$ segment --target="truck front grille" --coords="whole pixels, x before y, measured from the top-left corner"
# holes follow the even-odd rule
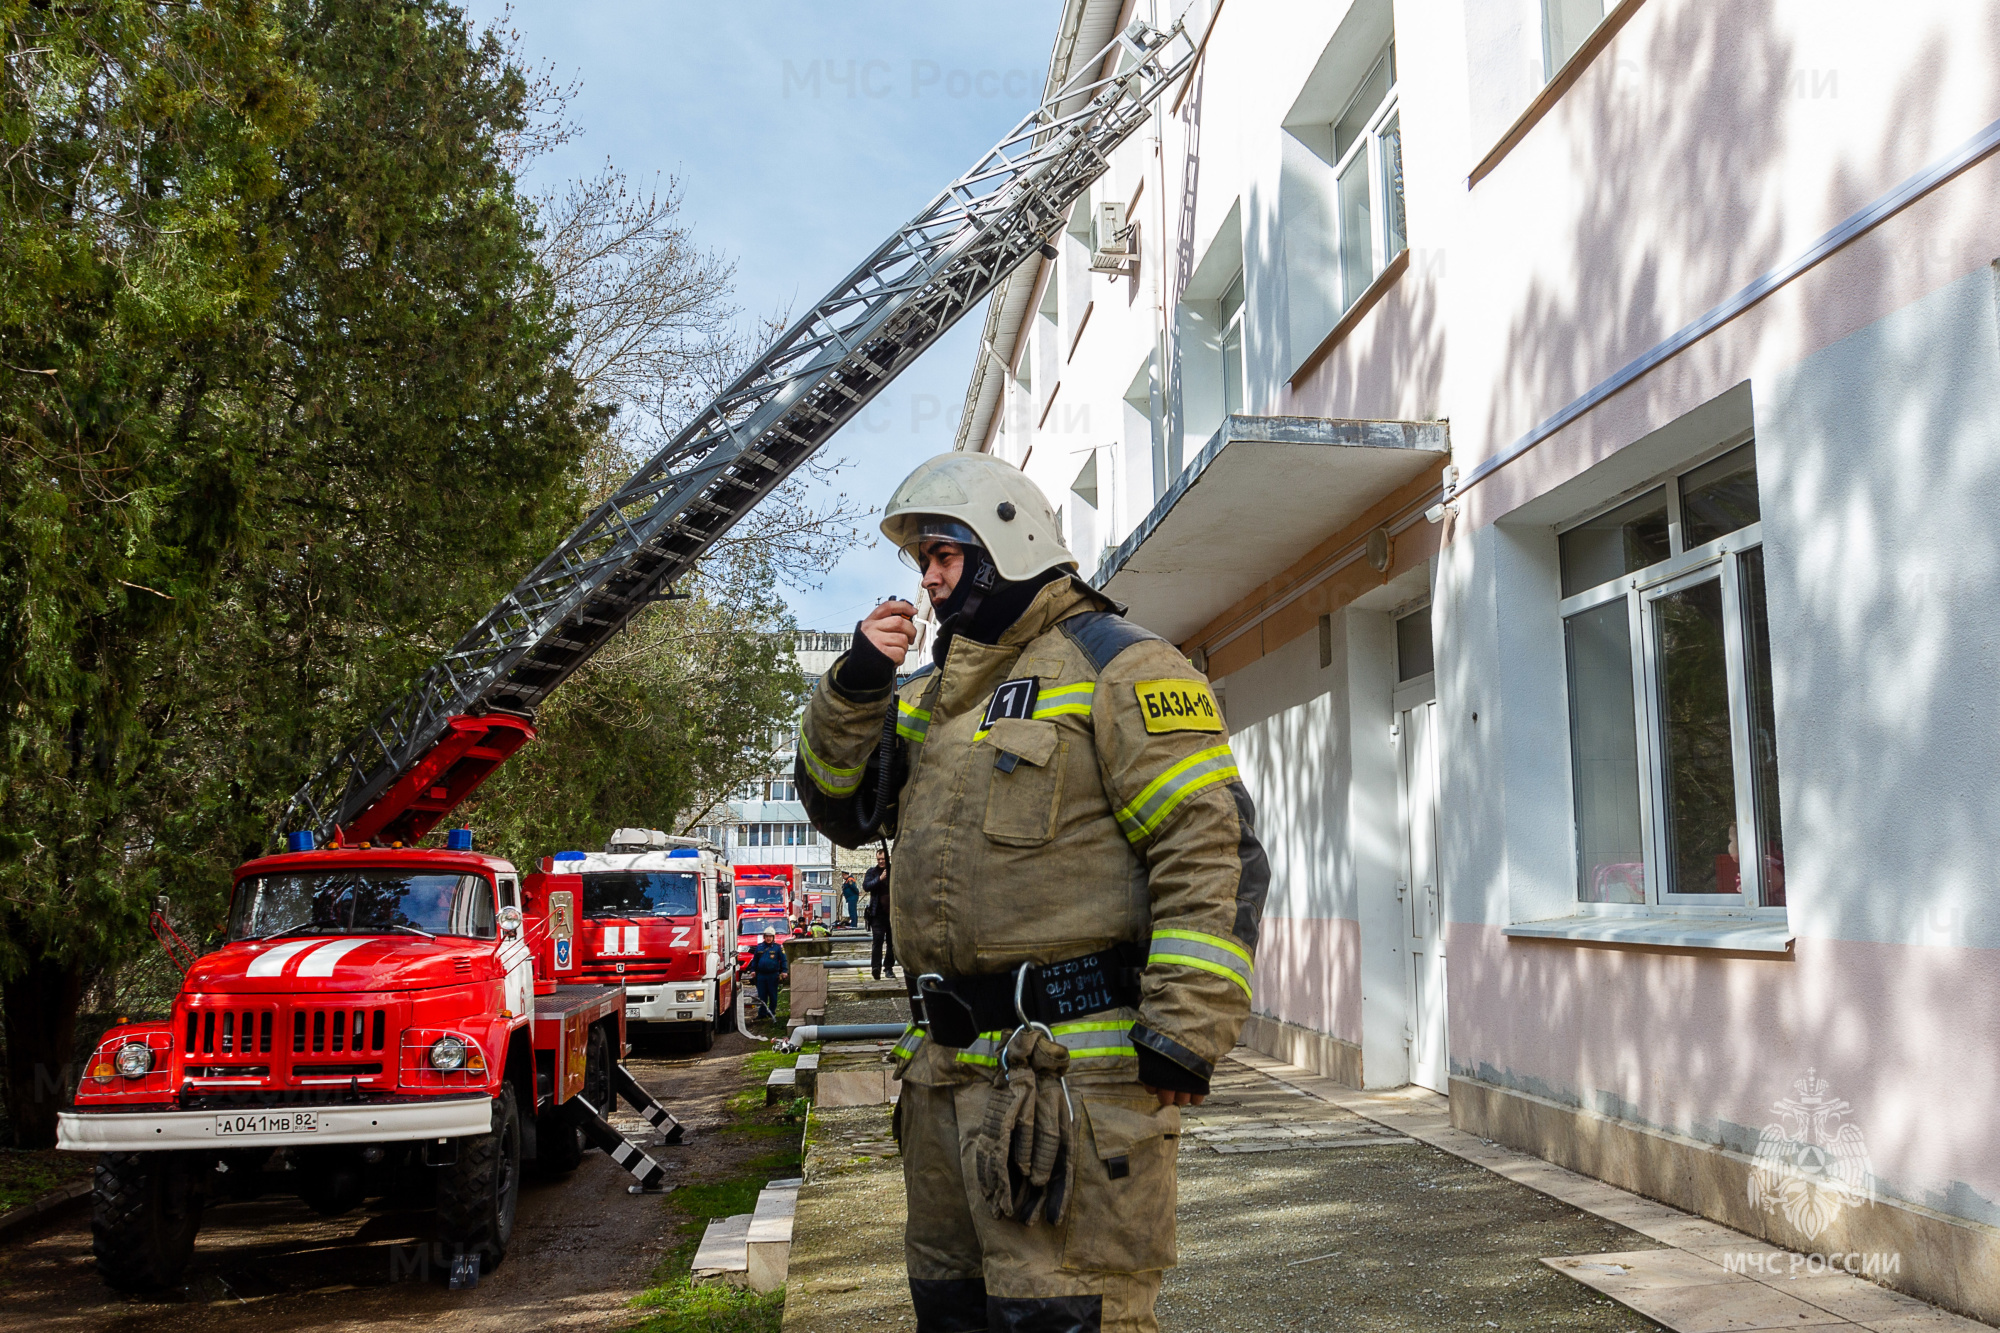
[[[297,1009],[293,1011],[291,1052],[295,1055],[304,1054],[381,1052],[387,1041],[387,1010],[380,1008],[343,1008]]]
[[[186,1016],[185,1049],[188,1055],[249,1056],[255,1054],[268,1054],[272,1050],[275,1009],[246,1009],[192,1010]]]

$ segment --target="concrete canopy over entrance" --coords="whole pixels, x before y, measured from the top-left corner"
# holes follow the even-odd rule
[[[1442,422],[1363,421],[1231,415],[1126,541],[1106,556],[1092,583],[1130,607],[1130,618],[1173,641],[1181,642],[1396,490],[1448,460],[1447,425]]]

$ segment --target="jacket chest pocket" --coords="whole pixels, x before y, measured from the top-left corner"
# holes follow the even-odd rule
[[[999,719],[994,722],[984,742],[975,747],[975,762],[992,764],[984,830],[991,841],[1008,846],[1033,847],[1049,842],[1054,835],[1062,794],[1063,776],[1068,746],[1055,722],[1029,719]]]

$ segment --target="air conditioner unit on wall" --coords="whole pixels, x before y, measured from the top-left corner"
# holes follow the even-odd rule
[[[1125,203],[1104,200],[1097,205],[1095,242],[1090,262],[1090,271],[1115,275],[1135,273],[1137,264],[1132,227],[1127,224]]]

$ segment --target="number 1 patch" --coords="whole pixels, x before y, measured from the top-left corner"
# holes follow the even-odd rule
[[[1032,718],[1038,694],[1038,677],[1028,677],[1005,681],[996,688],[980,724],[981,729],[990,729],[996,720],[1010,718]]]
[[[1171,679],[1135,683],[1135,688],[1147,731],[1153,733],[1188,731],[1220,733],[1223,729],[1222,718],[1210,688],[1203,682]]]

